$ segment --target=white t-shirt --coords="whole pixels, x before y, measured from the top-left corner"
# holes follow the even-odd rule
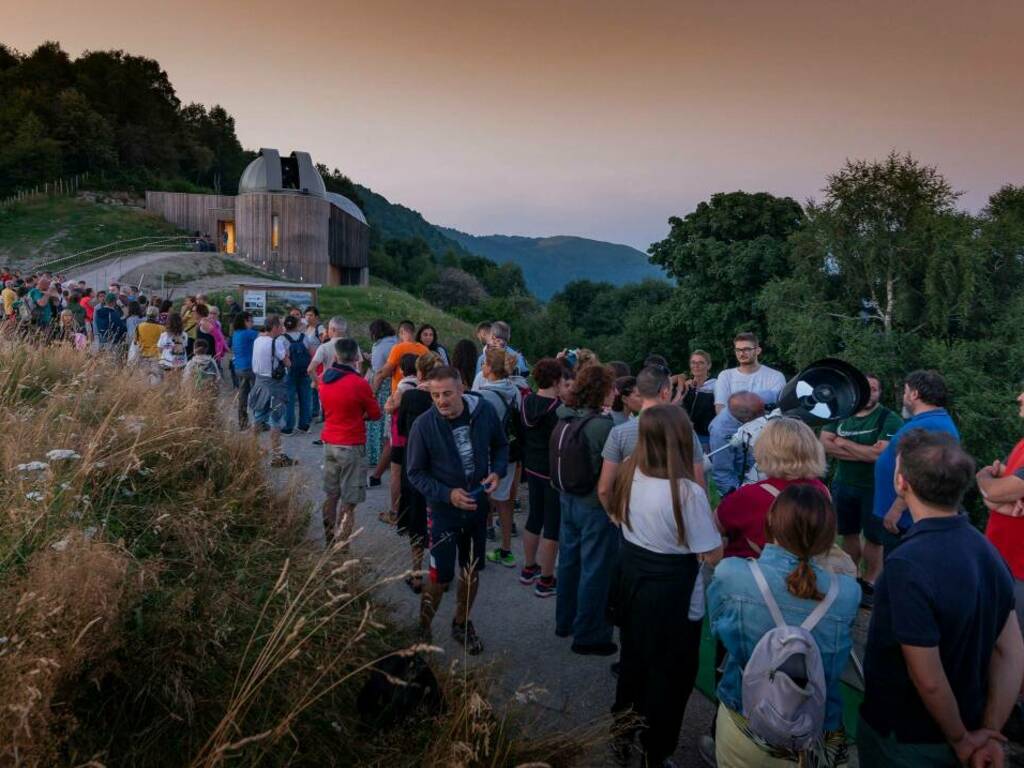
[[[287,340],[280,336],[275,339],[265,334],[260,336],[254,341],[252,355],[252,371],[255,375],[266,376],[272,376],[274,365],[271,355],[271,349],[279,361],[283,361],[287,353],[288,345]]]
[[[726,369],[719,374],[715,382],[715,405],[727,405],[729,397],[734,393],[746,391],[756,393],[772,391],[777,394],[784,386],[786,381],[782,373],[767,366],[762,365],[754,373],[744,374],[737,368]]]
[[[659,554],[699,554],[712,551],[722,545],[722,539],[715,526],[707,497],[703,489],[697,483],[687,480],[681,481],[682,518],[686,544],[679,544],[672,506],[670,480],[651,478],[636,470],[634,475],[629,504],[629,518],[632,529],[622,525],[623,537],[632,544]],[[704,614],[704,595],[702,578],[698,575],[689,606],[688,616],[691,621],[700,620]]]

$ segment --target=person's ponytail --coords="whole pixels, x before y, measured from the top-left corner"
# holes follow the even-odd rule
[[[804,599],[820,600],[824,597],[818,589],[816,576],[809,560],[801,558],[796,566],[786,578],[787,589],[795,596]]]
[[[798,598],[818,600],[823,599],[811,561],[813,557],[828,552],[836,536],[836,518],[829,497],[813,485],[805,483],[795,483],[784,489],[778,496],[769,511],[766,521],[766,532],[769,539],[797,558],[797,564],[786,577],[786,585],[789,592]]]

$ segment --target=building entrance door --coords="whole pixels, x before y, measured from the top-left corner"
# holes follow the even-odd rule
[[[236,252],[235,243],[235,226],[233,220],[218,220],[218,250],[232,255]]]

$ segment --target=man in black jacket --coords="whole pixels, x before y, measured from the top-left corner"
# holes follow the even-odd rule
[[[422,637],[429,640],[431,624],[446,587],[454,579],[457,554],[461,577],[457,592],[457,605],[452,627],[453,637],[473,655],[479,654],[483,647],[468,616],[478,588],[478,572],[484,565],[488,503],[487,495],[495,490],[508,468],[508,445],[502,426],[493,407],[478,397],[464,394],[461,376],[455,369],[445,366],[433,370],[428,377],[434,408],[415,419],[406,448],[406,468],[409,480],[426,499],[428,507],[428,542],[430,554],[430,581],[423,586],[420,621]]]

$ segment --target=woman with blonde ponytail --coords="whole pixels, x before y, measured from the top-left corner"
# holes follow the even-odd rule
[[[838,580],[838,596],[811,631],[822,657],[827,693],[821,749],[796,754],[769,745],[750,731],[743,716],[742,672],[761,637],[776,625],[745,558],[726,557],[716,569],[707,593],[712,630],[728,652],[717,693],[720,704],[716,724],[716,757],[719,768],[792,768],[795,764],[824,768],[846,765],[846,736],[842,729],[842,703],[839,679],[847,664],[852,644],[851,631],[861,597],[860,588],[853,577],[836,573],[819,564],[821,556],[830,551],[836,536],[836,517],[828,495],[812,484],[794,483],[782,490],[769,508],[765,523],[765,547],[756,561],[787,625],[799,626],[819,604],[834,578]]]
[[[637,730],[647,766],[662,766],[676,750],[682,718],[696,678],[704,604],[698,573],[702,559],[716,564],[722,553],[722,540],[716,531],[705,491],[693,478],[693,430],[685,411],[676,406],[661,405],[645,408],[639,416],[637,447],[617,472],[610,508],[612,520],[622,528],[621,569],[609,596],[610,612],[620,629],[621,655],[614,710],[620,731],[634,714],[643,719],[644,727],[627,731],[616,738],[616,749],[624,756],[628,754]]]

